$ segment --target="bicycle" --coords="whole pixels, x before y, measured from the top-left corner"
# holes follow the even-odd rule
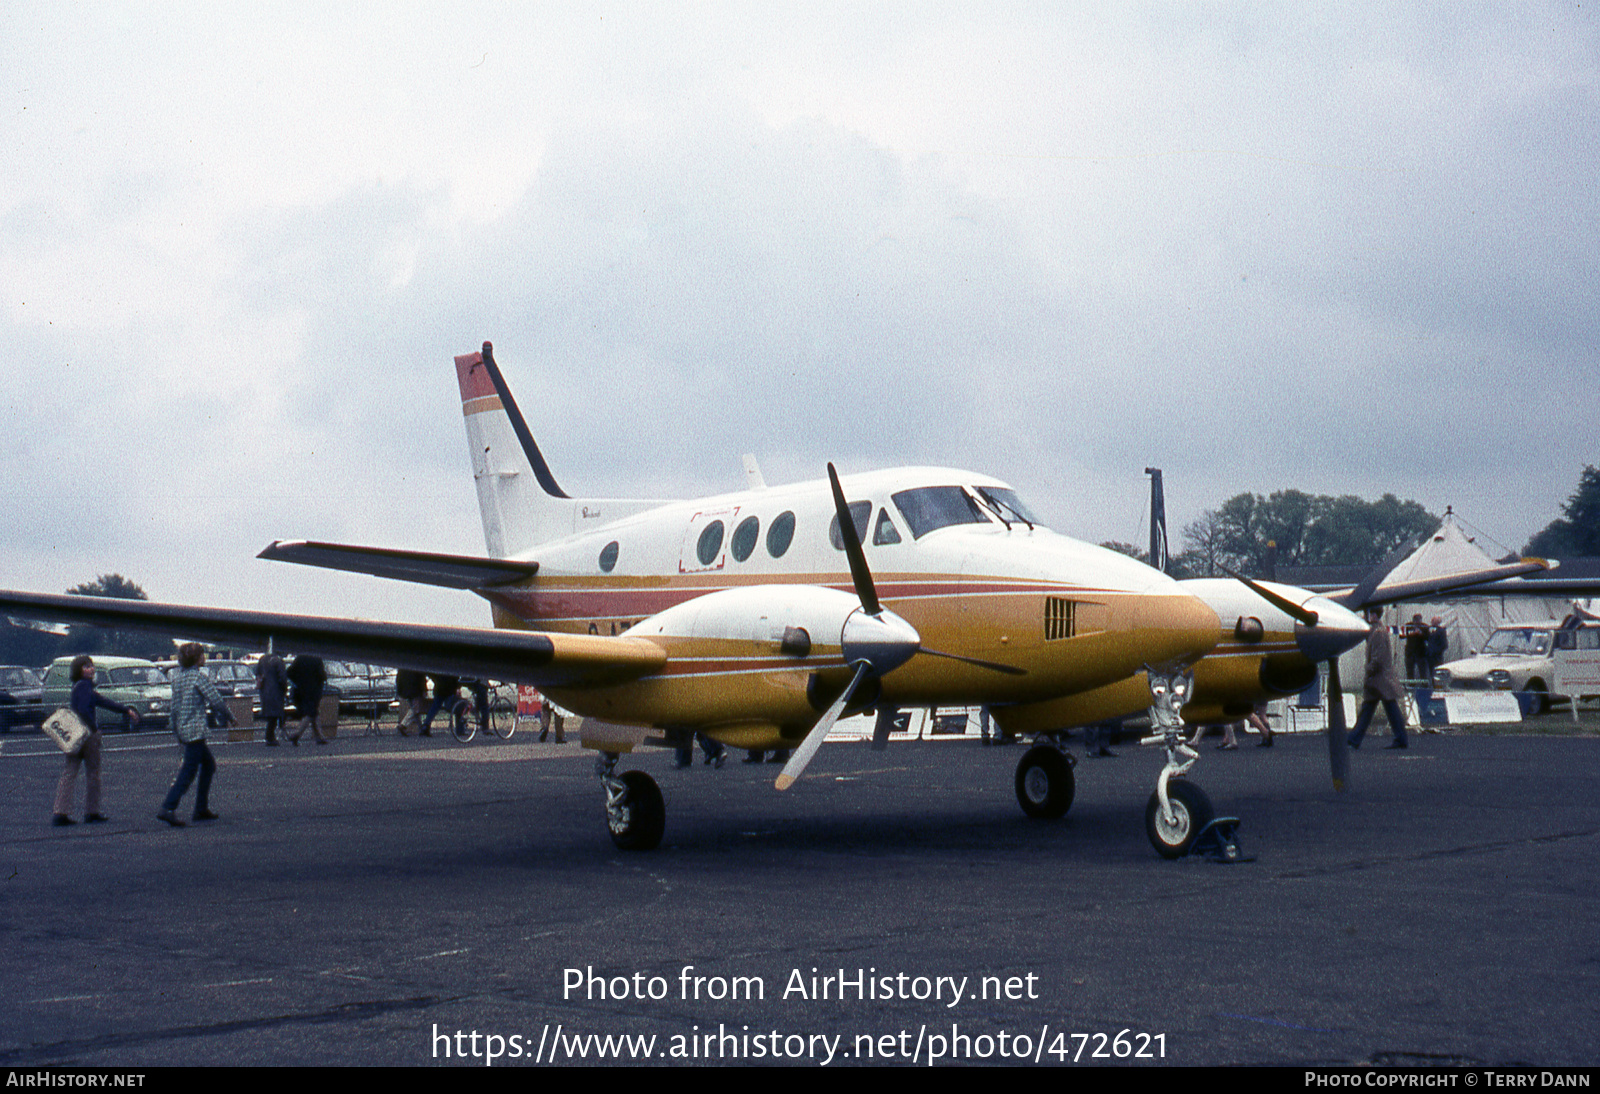
[[[461,743],[470,743],[480,728],[487,734],[509,741],[516,729],[517,715],[515,704],[486,682],[467,681],[465,685],[473,691],[471,696],[459,695],[449,706],[452,735]]]

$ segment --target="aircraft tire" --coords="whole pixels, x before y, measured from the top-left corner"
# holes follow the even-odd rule
[[[1040,819],[1057,819],[1069,810],[1075,796],[1075,781],[1071,765],[1059,750],[1049,745],[1037,745],[1024,754],[1017,767],[1015,778],[1015,791],[1020,806],[1027,816]]]
[[[1188,853],[1198,835],[1215,817],[1215,810],[1207,794],[1200,788],[1189,782],[1175,779],[1168,783],[1167,792],[1178,821],[1170,825],[1163,815],[1158,794],[1153,792],[1147,805],[1146,816],[1147,834],[1154,848],[1163,858],[1176,859]]]
[[[620,814],[608,817],[608,825],[613,842],[618,849],[626,851],[646,851],[655,849],[659,844],[664,831],[665,814],[664,799],[655,781],[645,773],[637,770],[624,772],[620,777],[627,787],[626,799],[620,808]]]

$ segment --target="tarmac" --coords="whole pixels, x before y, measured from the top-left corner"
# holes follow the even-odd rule
[[[520,733],[510,742],[361,736],[348,724],[329,747],[216,742],[215,822],[172,830],[154,816],[181,757],[169,733],[110,734],[105,759],[105,824],[51,828],[48,813],[62,758],[37,734],[0,737],[0,907],[4,907],[0,1063],[6,1066],[393,1065],[1024,1063],[1043,1065],[1593,1065],[1600,1061],[1600,739],[1590,736],[1415,734],[1409,751],[1385,751],[1379,735],[1353,756],[1351,787],[1333,792],[1321,737],[1282,738],[1275,749],[1205,750],[1191,777],[1240,828],[1246,863],[1159,859],[1144,836],[1144,813],[1162,758],[1128,743],[1117,758],[1080,761],[1076,804],[1062,821],[1029,821],[1014,801],[1013,770],[1024,749],[962,742],[826,745],[796,788],[774,792],[775,765],[672,768],[670,752],[623,758],[659,781],[667,802],[666,839],[655,853],[619,853],[609,842],[592,754]]]

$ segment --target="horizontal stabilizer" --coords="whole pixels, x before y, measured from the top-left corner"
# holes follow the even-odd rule
[[[302,541],[274,541],[256,557],[460,589],[479,589],[511,584],[535,576],[539,563],[512,560]]]
[[[302,652],[430,672],[456,674],[549,687],[578,687],[615,683],[648,675],[665,666],[665,650],[643,638],[467,628],[292,615],[100,597],[42,594],[0,590],[0,613],[31,619],[86,623],[149,631],[181,638],[266,647],[269,641],[281,652]]]
[[[1555,567],[1551,561],[1533,558],[1525,558],[1516,563],[1424,579],[1381,585],[1370,591],[1357,603],[1356,596],[1364,590],[1359,588],[1345,593],[1329,594],[1329,599],[1356,610],[1366,606],[1411,601],[1461,591],[1476,591],[1477,587],[1511,578],[1544,572]]]

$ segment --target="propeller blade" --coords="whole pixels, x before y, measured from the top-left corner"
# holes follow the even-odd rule
[[[835,502],[841,537],[847,557],[856,591],[864,609],[869,615],[878,616],[882,610],[859,538],[833,464],[829,462],[827,466],[831,487]]]
[[[1343,792],[1348,782],[1350,761],[1342,690],[1337,657],[1328,661],[1327,692],[1328,711],[1327,722],[1327,740],[1332,778],[1335,791]]]
[[[1306,626],[1316,626],[1319,617],[1316,612],[1299,605],[1253,580],[1236,573],[1224,567],[1219,567],[1225,573],[1241,582],[1264,599]]]
[[[775,782],[775,788],[781,792],[792,786],[804,771],[844,709],[852,695],[867,674],[869,667],[867,663],[863,662],[857,665],[855,675],[842,693],[809,732],[798,748],[794,752]]]
[[[1027,675],[1027,670],[1016,666],[983,660],[978,658],[930,649],[925,646],[920,646],[917,653],[959,661],[995,671],[1018,676]]]

